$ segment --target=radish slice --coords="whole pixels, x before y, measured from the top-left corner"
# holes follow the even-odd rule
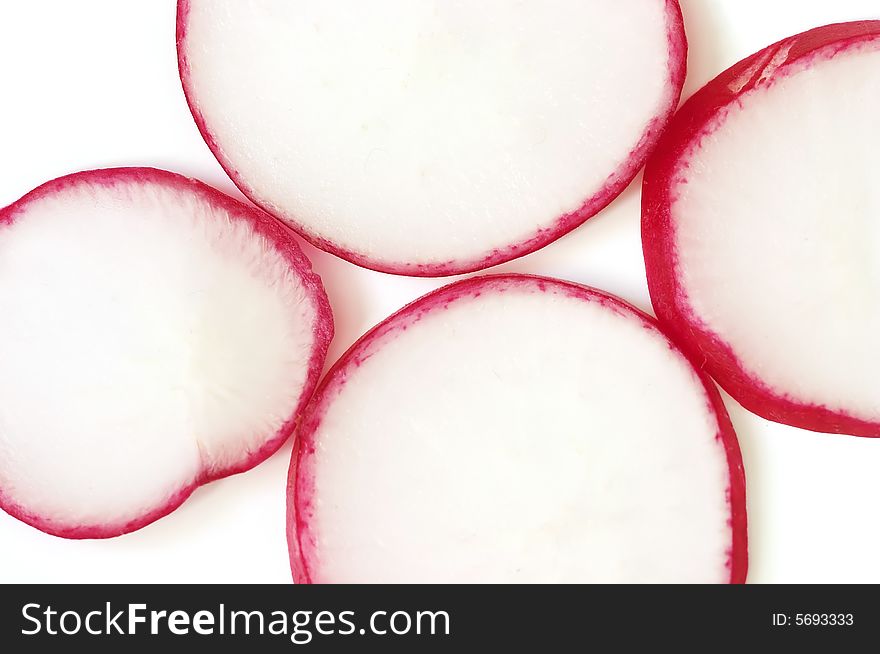
[[[826,26],[781,41],[740,62],[704,87],[682,107],[645,172],[643,202],[643,241],[653,307],[675,337],[727,391],[743,405],[764,418],[817,431],[880,437],[880,340],[880,184],[880,20]]]
[[[360,339],[330,371],[307,409],[299,432],[288,484],[288,535],[294,580],[305,582],[743,582],[746,574],[746,520],[743,470],[736,437],[716,389],[659,330],[654,320],[618,299],[572,283],[530,276],[510,275],[468,279],[433,292],[396,313]]]
[[[178,7],[178,56],[185,94],[202,135],[226,171],[248,198],[287,222],[313,244],[357,264],[390,273],[436,276],[481,269],[532,252],[580,225],[620,193],[639,170],[677,104],[685,73],[686,43],[677,0],[583,0],[531,1],[342,0],[298,1],[180,0]]]
[[[48,533],[71,538],[103,538],[135,530],[171,512],[200,484],[251,468],[275,452],[292,431],[297,415],[314,390],[332,333],[332,320],[324,289],[288,230],[270,217],[196,181],[155,169],[129,168],[83,172],[48,182],[0,212],[0,504],[8,513]]]

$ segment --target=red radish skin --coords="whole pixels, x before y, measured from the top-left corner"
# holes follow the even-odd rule
[[[422,277],[441,277],[477,271],[527,255],[553,242],[579,226],[610,204],[630,183],[643,166],[677,107],[686,74],[687,46],[682,15],[678,0],[664,0],[667,25],[669,61],[667,94],[662,107],[649,122],[624,161],[617,169],[609,172],[601,188],[583,201],[578,209],[561,215],[551,224],[537,229],[528,237],[516,243],[490,249],[480,256],[465,259],[457,258],[427,263],[384,260],[379,257],[366,255],[317,234],[298,218],[262,200],[234,163],[227,157],[200,109],[193,90],[192,71],[188,54],[188,20],[192,0],[177,0],[177,47],[179,68],[184,94],[198,129],[206,143],[224,170],[239,189],[254,203],[284,220],[303,238],[316,247],[364,268],[392,274]],[[293,178],[289,184],[297,184]]]
[[[112,168],[78,172],[49,181],[33,190],[14,203],[0,210],[0,229],[11,224],[26,213],[31,204],[80,185],[112,188],[121,184],[153,184],[194,196],[234,220],[248,223],[254,234],[266,239],[283,258],[300,281],[308,301],[313,304],[316,315],[313,347],[308,358],[306,379],[298,402],[277,432],[254,451],[246,452],[243,458],[219,469],[203,470],[193,481],[182,487],[163,503],[139,517],[122,523],[75,525],[60,525],[24,508],[0,487],[0,508],[12,516],[48,534],[71,539],[98,539],[114,537],[137,530],[169,514],[181,505],[198,487],[222,478],[250,470],[276,452],[292,433],[304,408],[317,384],[333,333],[333,320],[330,305],[319,276],[312,271],[311,264],[299,247],[292,232],[285,226],[260,210],[246,205],[197,180],[155,168],[132,167],[128,168]]]
[[[458,301],[477,298],[484,294],[514,292],[518,290],[555,293],[600,305],[618,314],[641,322],[645,330],[663,335],[661,328],[655,319],[621,299],[589,287],[557,279],[521,274],[506,274],[473,277],[448,285],[428,294],[406,306],[364,334],[331,368],[320,384],[304,414],[304,418],[296,433],[287,486],[287,529],[291,568],[294,583],[324,583],[315,579],[315,571],[319,565],[318,538],[312,527],[316,508],[316,457],[320,447],[316,440],[323,417],[352,374],[388,341],[414,327],[428,315],[446,310]],[[713,383],[692,358],[679,351],[674,342],[663,336],[670,349],[686,359],[705,391],[710,412],[717,420],[716,440],[722,445],[729,475],[729,485],[725,494],[729,509],[730,544],[726,555],[730,583],[745,584],[748,569],[746,501],[744,468],[737,438],[719,393]]]
[[[719,75],[687,100],[671,122],[646,167],[642,192],[642,237],[648,284],[653,306],[660,320],[679,344],[690,352],[693,359],[745,408],[766,419],[813,431],[871,437],[880,436],[880,421],[864,419],[840,408],[830,408],[822,403],[802,401],[771,386],[750,370],[731,345],[708,326],[703,318],[694,311],[678,271],[679,261],[676,226],[672,208],[677,196],[676,185],[694,183],[688,176],[687,160],[706,137],[712,135],[731,107],[737,107],[745,94],[769,88],[812,60],[821,62],[873,42],[880,43],[880,21],[873,20],[827,25],[799,34],[775,43],[736,64]]]

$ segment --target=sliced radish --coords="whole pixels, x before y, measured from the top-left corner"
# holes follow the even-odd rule
[[[718,393],[656,326],[654,320],[618,299],[572,283],[530,276],[510,275],[467,279],[431,293],[387,319],[357,342],[331,370],[308,407],[300,429],[288,487],[288,534],[294,579],[298,582],[743,582],[746,572],[746,524],[743,470],[736,438]]]
[[[826,26],[781,41],[736,64],[695,94],[677,115],[645,171],[643,203],[643,240],[651,297],[658,316],[710,374],[745,407],[766,418],[817,431],[880,436],[880,300],[880,24],[880,20]]]
[[[173,510],[200,484],[251,468],[276,451],[292,430],[299,413],[316,384],[332,333],[332,319],[323,287],[289,231],[272,218],[194,180],[154,169],[122,168],[79,173],[48,182],[0,212],[0,506],[10,514],[48,533],[73,538],[109,537],[137,529]]]
[[[386,0],[256,1],[180,0],[178,6],[178,51],[181,76],[189,105],[205,140],[238,187],[261,207],[285,220],[315,245],[368,268],[399,274],[437,276],[484,268],[537,250],[584,222],[620,193],[639,170],[677,104],[685,72],[686,44],[677,0],[568,0],[540,1]]]

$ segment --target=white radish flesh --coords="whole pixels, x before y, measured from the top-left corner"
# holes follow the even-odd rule
[[[333,326],[324,290],[287,229],[272,218],[195,181],[154,169],[114,169],[80,173],[47,183],[0,212],[0,504],[7,512],[49,533],[76,538],[114,536],[137,528],[173,510],[199,484],[252,467],[274,452],[293,430],[295,415],[316,384]]]
[[[659,330],[652,319],[619,300],[585,287],[550,279],[511,275],[470,279],[441,289],[404,308],[363,337],[331,370],[305,413],[291,470],[288,522],[292,569],[297,582],[715,582],[743,581],[747,567],[743,470],[736,439],[716,390]]]
[[[653,305],[682,343],[705,360],[706,370],[742,404],[764,417],[812,430],[880,436],[880,340],[880,124],[880,21],[822,27],[772,45],[719,76],[686,103],[648,167],[645,177],[643,238]]]
[[[677,103],[685,71],[686,46],[679,7],[675,0],[444,1],[426,0],[259,0],[180,0],[178,12],[178,50],[182,80],[190,106],[205,139],[231,177],[253,201],[287,221],[313,243],[363,266],[401,274],[442,275],[482,268],[531,252],[581,224],[619,194],[641,167]]]

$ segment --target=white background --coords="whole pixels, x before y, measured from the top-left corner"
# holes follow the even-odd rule
[[[241,198],[202,141],[188,111],[178,80],[175,46],[175,3],[171,0],[1,0],[0,11],[0,206],[7,205],[41,182],[79,169],[124,165],[152,165],[197,177]],[[289,582],[285,537],[285,481],[290,444],[255,470],[202,487],[176,512],[137,532],[105,541],[71,541],[48,536],[0,512],[0,582]],[[748,487],[751,582],[880,582],[880,440],[818,434],[773,424],[755,417],[725,397],[744,452]],[[880,17],[880,0],[681,0],[691,50],[685,97],[720,71],[758,49],[788,35],[825,23]],[[639,179],[605,211],[568,236],[534,254],[494,269],[552,275],[603,288],[650,311],[639,237]],[[327,362],[332,362],[357,336],[400,306],[449,280],[406,279],[363,270],[305,246],[327,288],[336,317],[337,334]]]

